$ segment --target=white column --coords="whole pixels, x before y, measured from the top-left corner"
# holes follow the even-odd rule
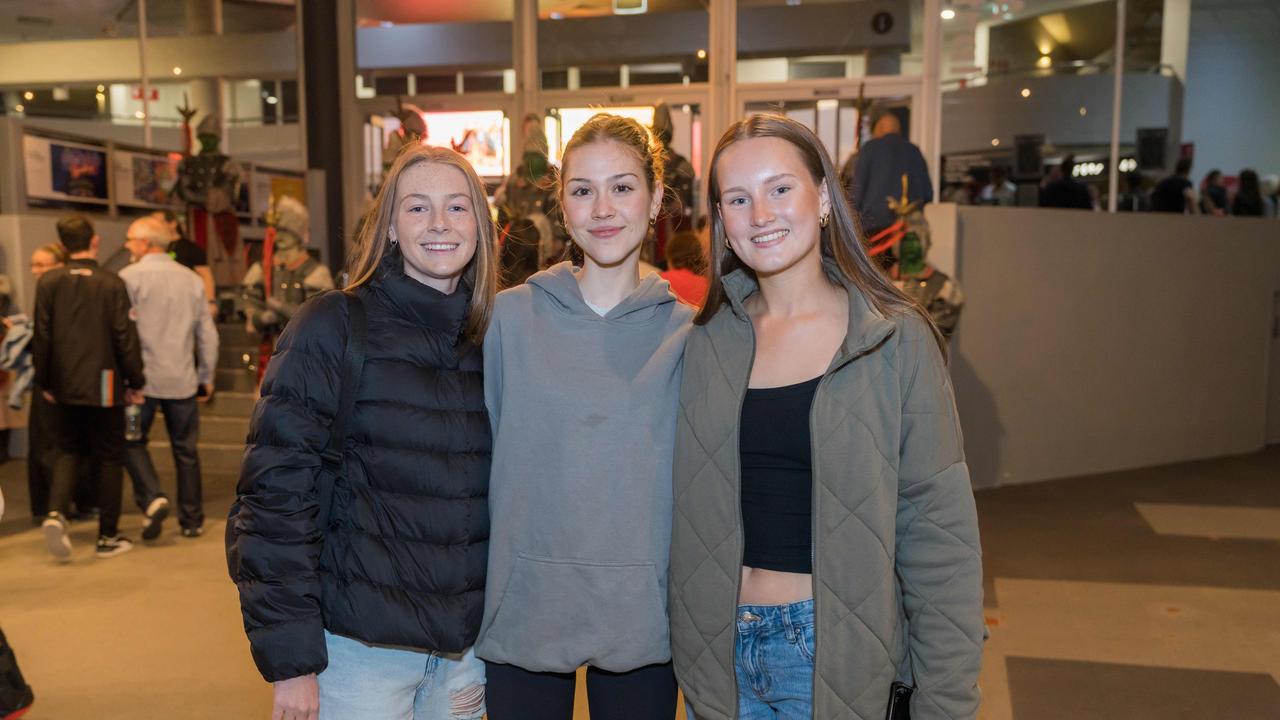
[[[1110,152],[1108,192],[1108,212],[1117,212],[1117,204],[1120,127],[1122,114],[1124,59],[1125,57],[1124,44],[1126,21],[1126,0],[1117,0],[1116,11],[1116,21],[1115,56],[1113,88],[1113,107]]]
[[[941,87],[940,82],[942,53],[941,10],[940,0],[923,0],[923,24],[922,75],[919,109],[921,124],[922,152],[926,158],[932,185],[934,199],[940,198],[941,140]]]
[[[703,128],[703,162],[708,165],[701,168],[705,178],[716,141],[732,122],[736,120],[738,111],[736,96],[736,36],[737,0],[724,0],[709,3],[709,44],[708,51],[710,98],[705,112]]]
[[[1162,35],[1160,64],[1170,66],[1180,81],[1186,83],[1187,62],[1189,47],[1191,0],[1164,0],[1161,24]]]
[[[338,24],[334,45],[338,60],[339,77],[345,79],[338,83],[340,97],[342,124],[342,156],[344,203],[344,221],[348,227],[330,229],[330,232],[341,232],[346,238],[363,210],[366,190],[365,186],[362,121],[356,102],[354,79],[358,71],[356,56],[356,0],[339,0],[337,4]]]
[[[143,143],[145,148],[150,148],[152,144],[150,101],[149,97],[150,87],[147,62],[147,5],[146,0],[137,0],[138,26],[139,70],[143,119]]]
[[[534,113],[541,117],[545,109],[540,107],[539,94],[540,78],[538,64],[537,33],[537,0],[514,0],[513,24],[513,49],[512,53],[516,83],[514,116],[511,120],[511,164],[513,172],[525,153],[523,126],[524,115]]]

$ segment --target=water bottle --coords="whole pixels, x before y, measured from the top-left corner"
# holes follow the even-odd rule
[[[142,440],[142,409],[140,405],[130,403],[126,405],[125,414],[125,441],[135,442]]]

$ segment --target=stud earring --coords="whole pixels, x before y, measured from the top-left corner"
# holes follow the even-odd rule
[[[829,213],[824,213],[820,216],[819,221],[820,227],[824,229],[828,227],[829,221]]]
[[[652,227],[656,225],[656,216],[651,216],[649,220],[649,225]]]
[[[389,241],[390,245],[394,246],[398,243],[397,239],[393,236],[389,236]]]

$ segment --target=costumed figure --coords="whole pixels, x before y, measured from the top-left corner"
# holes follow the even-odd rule
[[[665,266],[666,245],[677,233],[694,230],[694,196],[696,179],[694,167],[688,159],[676,152],[672,145],[674,127],[669,106],[665,103],[659,103],[655,108],[652,132],[665,148],[667,155],[665,177],[669,193],[663,208],[655,222],[654,233],[656,242],[653,251],[653,261]]]
[[[306,207],[292,197],[282,195],[273,205],[267,216],[268,229],[263,246],[263,259],[249,268],[244,277],[242,291],[250,330],[262,334],[257,372],[260,382],[274,347],[275,340],[289,320],[306,300],[335,286],[329,268],[311,256],[305,248],[308,235],[309,217]]]
[[[405,147],[421,143],[427,137],[427,128],[423,115],[423,111],[415,105],[401,103],[397,98],[397,109],[392,113],[400,122],[400,127],[388,135],[385,142],[382,156],[383,174],[384,178],[401,150]]]
[[[562,224],[551,222],[550,218],[556,216],[556,199],[548,177],[550,167],[548,144],[541,117],[533,112],[524,117],[522,125],[524,151],[521,162],[494,195],[494,204],[498,211],[498,221],[500,229],[499,242],[504,243],[507,237],[527,222],[537,228],[539,268],[545,268],[561,260],[567,237]]]
[[[241,168],[230,157],[219,152],[220,126],[217,114],[209,114],[201,121],[196,130],[201,149],[198,154],[184,158],[179,165],[176,194],[187,204],[189,228],[192,234],[191,239],[206,253],[216,286],[234,286],[241,282],[246,270],[247,257],[234,208],[241,181]]]
[[[927,255],[930,244],[930,232],[919,202],[907,200],[907,175],[902,177],[903,191],[901,199],[888,198],[888,204],[897,216],[899,221],[892,227],[900,229],[896,232],[898,261],[889,268],[889,276],[896,285],[926,310],[943,335],[949,339],[954,331],[959,319],[964,300],[960,287],[954,280],[927,262]]]

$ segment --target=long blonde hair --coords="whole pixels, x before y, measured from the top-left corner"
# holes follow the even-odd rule
[[[751,272],[726,245],[727,236],[719,203],[720,192],[717,163],[721,155],[736,142],[759,137],[771,137],[783,140],[795,147],[816,185],[827,187],[831,204],[830,222],[820,233],[821,256],[832,259],[843,277],[860,291],[874,308],[885,315],[915,313],[928,324],[943,355],[947,356],[946,344],[927,312],[889,280],[869,257],[861,240],[861,228],[850,209],[833,164],[822,143],[807,126],[779,114],[767,113],[753,115],[732,124],[719,140],[713,155],[708,181],[708,200],[711,222],[711,268],[709,292],[704,305],[693,321],[699,325],[707,323],[728,300],[720,279],[741,267]]]
[[[476,216],[478,235],[475,254],[462,273],[462,280],[472,291],[465,334],[468,340],[477,345],[481,343],[491,316],[497,287],[496,260],[496,229],[489,213],[485,187],[468,161],[452,149],[423,145],[411,145],[404,148],[393,163],[372,207],[365,216],[356,236],[355,247],[347,263],[350,282],[346,289],[354,290],[372,279],[384,257],[391,249],[389,233],[394,213],[399,181],[407,169],[422,163],[436,163],[460,169],[467,181],[472,208]]]

